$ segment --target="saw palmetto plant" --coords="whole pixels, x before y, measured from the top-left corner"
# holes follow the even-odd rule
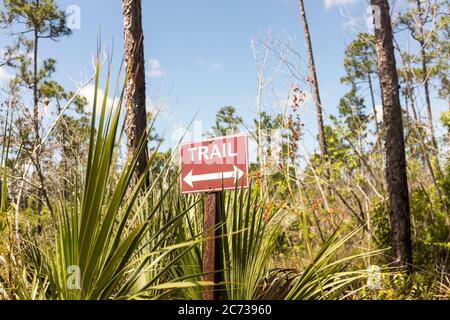
[[[188,210],[166,213],[163,207],[176,181],[176,176],[169,181],[165,189],[158,189],[158,197],[153,201],[149,201],[151,195],[155,193],[162,175],[156,176],[149,187],[144,187],[147,175],[142,175],[136,183],[132,184],[133,173],[137,163],[138,156],[123,164],[118,175],[116,171],[115,153],[121,134],[121,108],[123,100],[123,90],[113,106],[108,106],[109,72],[106,81],[104,101],[98,101],[100,63],[98,59],[96,76],[89,151],[84,181],[80,182],[69,202],[62,198],[55,207],[55,240],[44,248],[32,247],[28,257],[42,278],[47,279],[46,294],[49,298],[62,299],[100,299],[123,298],[141,295],[158,295],[158,290],[153,290],[168,278],[165,275],[180,257],[179,248],[190,248],[199,242],[196,237],[192,237],[189,242],[179,242],[175,245],[168,239],[182,222]],[[157,151],[149,159],[147,172],[152,165]]]
[[[101,64],[97,59],[88,154],[82,180],[73,181],[74,191],[67,197],[62,195],[53,199],[52,225],[46,236],[38,239],[25,233],[21,238],[21,254],[14,257],[19,261],[13,279],[3,272],[0,278],[4,295],[12,294],[14,299],[201,299],[203,286],[213,284],[202,281],[203,205],[204,195],[181,195],[178,184],[179,176],[172,166],[172,156],[160,159],[157,147],[149,157],[145,173],[137,180],[132,180],[135,168],[148,136],[144,136],[137,153],[129,160],[121,163],[117,156],[123,132],[123,89],[112,102],[108,98],[110,78],[110,70],[106,75],[103,99],[99,100]],[[286,216],[282,207],[268,205],[276,195],[270,195],[255,185],[246,190],[223,191],[218,193],[217,204],[220,220],[217,225],[220,256],[222,263],[219,271],[221,281],[213,287],[220,292],[221,299],[242,300],[267,299],[321,299],[345,297],[351,284],[359,283],[367,277],[365,271],[345,271],[350,262],[366,255],[362,254],[339,259],[337,253],[355,233],[342,237],[338,231],[334,232],[311,257],[309,264],[302,270],[276,268],[271,261],[281,234],[280,224]],[[4,164],[1,205],[2,218],[12,209],[8,202],[7,168]],[[6,159],[8,149],[4,147],[2,159]],[[5,287],[6,283],[14,283],[15,288]],[[159,168],[147,179],[154,167]]]

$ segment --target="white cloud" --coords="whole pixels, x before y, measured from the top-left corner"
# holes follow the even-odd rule
[[[95,85],[93,84],[87,84],[80,92],[80,96],[84,96],[89,104],[86,106],[87,112],[91,112],[93,107],[94,101],[95,89]],[[103,90],[102,89],[98,89],[97,94],[97,109],[100,110],[101,105],[103,101],[105,94]],[[108,96],[107,101],[106,108],[109,109],[111,108],[113,103],[113,99],[109,97]]]
[[[209,69],[212,71],[219,71],[223,70],[223,64],[221,63],[213,63],[209,65]]]
[[[160,78],[164,76],[165,74],[160,62],[158,59],[151,59],[148,61],[149,69],[147,73],[147,76],[155,78]]]
[[[196,62],[198,65],[205,69],[209,71],[221,71],[224,69],[224,65],[222,63],[218,62],[209,62],[202,58],[198,58]]]
[[[362,17],[352,17],[348,16],[350,17],[345,17],[348,19],[343,22],[343,26],[345,30],[351,30],[356,28],[362,25],[365,21],[366,20]]]
[[[147,98],[146,105],[146,111],[152,114],[152,116],[156,116],[159,118],[163,118],[168,120],[172,120],[175,116],[175,114],[173,110],[166,100],[167,99],[162,99],[156,100],[149,98]]]
[[[329,9],[335,6],[342,6],[355,3],[358,1],[356,0],[324,0],[324,5],[326,9]]]

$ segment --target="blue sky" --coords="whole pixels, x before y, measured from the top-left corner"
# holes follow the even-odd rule
[[[234,105],[247,124],[251,124],[256,112],[257,75],[250,44],[252,39],[262,39],[269,31],[272,38],[279,36],[282,40],[293,39],[296,49],[303,59],[300,63],[303,74],[307,71],[302,29],[295,0],[230,0],[226,1],[194,0],[189,1],[177,0],[155,1],[143,0],[143,17],[148,94],[150,107],[162,107],[162,113],[158,120],[158,129],[168,141],[165,146],[170,148],[173,131],[189,124],[196,112],[200,112],[195,120],[202,122],[205,130],[212,125],[217,108],[226,105]],[[345,94],[346,88],[340,84],[339,78],[343,75],[342,61],[345,48],[357,30],[364,30],[366,21],[368,0],[305,0],[315,54],[322,99],[326,114],[336,113],[339,98]],[[95,53],[99,27],[105,47],[113,50],[116,71],[120,62],[122,49],[122,21],[120,0],[58,0],[61,9],[75,4],[81,11],[81,28],[74,31],[73,35],[58,42],[47,41],[42,44],[41,57],[54,56],[58,60],[56,78],[68,89],[74,89],[78,83],[92,74],[91,57]],[[306,126],[304,138],[308,147],[314,148],[315,121],[313,106],[310,102],[301,107],[301,117]],[[270,112],[277,108],[277,103],[268,98],[271,94],[282,100],[287,94],[291,80],[280,74],[274,81],[272,93],[267,93],[265,108]],[[8,38],[1,34],[0,39],[2,43],[8,42]],[[5,78],[6,70],[0,70],[0,78]]]

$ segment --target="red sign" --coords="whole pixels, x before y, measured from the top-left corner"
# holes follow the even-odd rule
[[[206,192],[210,191],[231,190],[237,188],[248,188],[248,137],[244,134],[237,135],[208,139],[201,141],[181,144],[180,149],[181,189],[182,193]]]

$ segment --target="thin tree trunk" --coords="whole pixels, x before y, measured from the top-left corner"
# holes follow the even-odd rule
[[[416,122],[420,125],[419,118],[415,105],[414,93],[414,89],[411,87],[411,83],[409,79],[408,78],[407,84],[409,88],[410,98],[410,103],[411,109],[413,113],[413,117]]]
[[[328,153],[324,127],[322,107],[319,90],[317,75],[313,53],[310,33],[304,6],[303,0],[298,0],[298,4],[300,11],[301,19],[303,26],[305,39],[305,43],[308,53],[310,77],[312,83],[313,89],[313,98],[315,102],[317,123],[319,137],[319,141],[321,152],[321,159],[323,163],[328,157]]]
[[[393,43],[393,38],[391,20],[389,14],[389,5],[387,0],[371,0],[371,5],[378,7],[380,27],[375,29],[377,64],[382,96],[383,114],[385,129],[386,171],[386,177],[390,201],[390,206],[389,210],[390,216],[391,234],[392,252],[395,265],[405,268],[408,272],[412,272],[412,251],[409,200],[406,166],[404,136],[402,118],[402,112],[400,103],[398,78]]]
[[[33,70],[33,120],[32,118],[33,123],[34,137],[36,146],[39,146],[40,142],[39,125],[39,110],[38,103],[39,105],[38,88],[38,60],[37,62],[38,56],[38,32],[36,28],[34,31],[34,44],[33,65],[34,63]]]
[[[426,61],[425,53],[423,49],[421,49],[422,67],[422,72],[424,76],[424,81],[425,101],[426,105],[427,113],[428,126],[430,131],[430,136],[433,147],[434,148],[433,153],[437,155],[438,151],[438,147],[437,142],[435,136],[435,134],[433,122],[433,117],[431,107],[430,95],[429,90],[428,71],[428,67]],[[422,41],[421,42],[420,46],[424,45]]]
[[[45,187],[42,178],[43,177],[40,159],[41,151],[42,150],[41,145],[39,127],[40,127],[39,110],[38,79],[38,54],[39,38],[37,26],[35,26],[34,29],[33,68],[33,108],[32,123],[34,138],[34,152],[29,156],[34,158],[34,164],[36,169],[37,177],[40,183],[40,187],[37,191],[38,198],[37,203],[37,211],[39,214],[42,210],[42,198],[47,199],[48,198],[44,189]],[[36,0],[36,7],[40,6],[39,0]]]
[[[368,78],[369,90],[370,92],[371,100],[374,116],[374,120],[376,127],[376,132],[379,136],[379,125],[378,120],[375,100],[374,95],[374,93],[372,81],[370,73],[367,74]]]
[[[125,53],[126,73],[128,77],[125,94],[126,98],[126,113],[125,130],[127,137],[128,158],[132,159],[138,151],[140,143],[145,143],[143,150],[139,156],[138,163],[135,171],[134,182],[145,172],[148,162],[148,156],[147,141],[141,142],[142,138],[145,135],[147,123],[146,116],[146,95],[145,68],[144,49],[142,23],[142,9],[141,0],[123,0],[122,5],[124,24],[124,45]]]
[[[430,173],[431,178],[434,186],[435,186],[437,193],[440,202],[445,206],[445,202],[443,200],[443,196],[435,174],[431,159],[430,160],[430,155],[427,151],[425,140],[426,140],[426,133],[421,126],[421,122],[418,117],[415,105],[414,93],[414,89],[411,87],[409,79],[406,82],[407,87],[407,91],[412,96],[410,97],[411,103],[411,109],[413,110],[414,120],[416,121],[419,143],[422,153],[421,152],[422,157],[422,161],[427,167]],[[439,165],[437,169],[439,171]]]
[[[433,118],[431,108],[430,93],[429,88],[428,73],[428,69],[426,57],[426,52],[425,47],[426,47],[424,39],[424,20],[421,14],[421,0],[416,0],[420,18],[418,30],[419,34],[418,40],[420,47],[420,51],[422,66],[423,81],[424,83],[425,99],[428,121],[428,125],[430,132],[430,136],[432,144],[434,149],[433,154],[437,156],[438,154],[438,147],[435,135],[433,123]]]
[[[62,189],[63,198],[67,200],[69,199],[69,192],[67,182],[69,178],[69,170],[68,159],[69,153],[65,145],[66,138],[66,131],[68,131],[67,125],[63,116],[61,119],[61,130],[59,142],[61,146],[62,158],[62,185],[63,191]],[[57,111],[59,115],[62,112],[60,103],[57,97]]]
[[[375,128],[377,137],[376,140],[376,144],[378,147],[378,149],[381,153],[382,148],[381,147],[381,139],[380,126],[378,120],[378,113],[377,113],[375,100],[373,86],[371,77],[370,72],[366,75],[368,76],[368,80],[369,88],[374,116]]]

